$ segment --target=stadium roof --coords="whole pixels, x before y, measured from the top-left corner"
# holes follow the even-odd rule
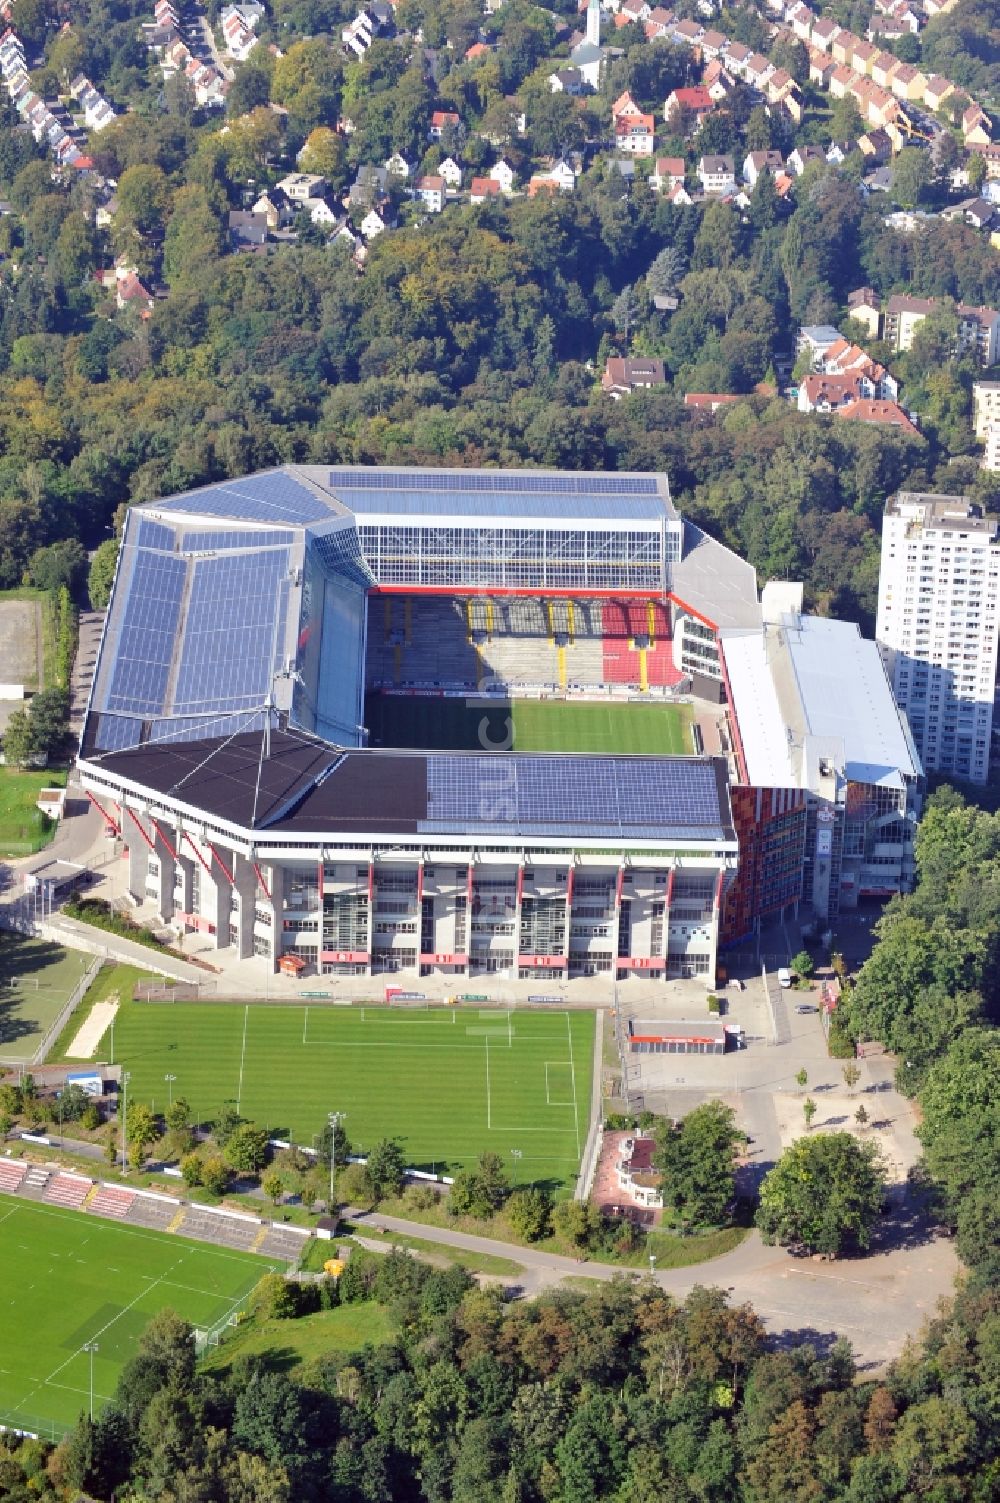
[[[904,778],[918,777],[922,770],[905,721],[897,707],[876,644],[862,637],[856,624],[789,613],[779,623],[757,632],[722,632],[722,648],[749,781],[756,786],[817,788],[820,761],[832,761],[840,775],[851,781],[901,787]]]
[[[391,833],[470,838],[481,836],[657,840],[733,841],[726,763],[720,758],[598,757],[590,756],[339,751],[313,739],[276,731],[270,737],[270,754],[263,758],[260,734],[134,748],[102,757],[101,770],[167,800],[275,840],[282,835],[342,836]]]

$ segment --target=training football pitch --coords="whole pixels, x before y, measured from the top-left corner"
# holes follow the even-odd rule
[[[156,1313],[167,1306],[197,1327],[207,1329],[222,1322],[242,1304],[262,1274],[276,1265],[253,1255],[207,1247],[178,1237],[104,1221],[82,1213],[0,1197],[0,1423],[51,1436],[59,1435],[90,1407],[90,1355],[84,1343],[97,1342],[93,1357],[93,1393],[95,1414],[111,1397],[121,1369],[134,1352],[141,1331]]]
[[[401,1139],[409,1166],[447,1172],[471,1164],[485,1149],[497,1151],[522,1180],[546,1181],[555,1189],[573,1184],[589,1124],[595,1023],[593,1012],[361,1007],[128,1003],[123,1006],[114,1025],[116,1057],[130,1073],[129,1097],[164,1107],[169,1073],[173,1095],[187,1099],[197,1120],[211,1120],[227,1102],[276,1134],[309,1147],[332,1111],[347,1112],[346,1131],[357,1153],[386,1135]]]
[[[516,752],[573,752],[603,754],[681,755],[692,752],[688,709],[676,704],[521,700],[497,703],[449,698],[430,698],[372,694],[367,698],[365,714],[372,745],[433,750],[508,750]]]

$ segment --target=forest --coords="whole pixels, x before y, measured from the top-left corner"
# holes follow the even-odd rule
[[[240,1354],[206,1372],[196,1365],[194,1333],[168,1310],[147,1327],[110,1403],[93,1423],[85,1417],[55,1450],[36,1440],[0,1442],[0,1496],[10,1503],[86,1498],[183,1503],[396,1503],[403,1498],[442,1503],[889,1503],[987,1503],[996,1496],[1000,1464],[995,1426],[1000,1349],[1000,1298],[975,1277],[932,1319],[921,1342],[877,1379],[857,1372],[847,1344],[813,1336],[770,1351],[751,1308],[730,1306],[723,1291],[697,1288],[680,1304],[650,1283],[618,1280],[505,1306],[500,1291],[473,1288],[464,1270],[434,1271],[401,1253],[354,1256],[337,1286],[327,1279],[312,1304],[378,1300],[389,1312],[396,1336],[355,1353],[330,1352],[290,1371]],[[307,1319],[291,1286],[268,1277],[258,1292],[259,1310],[283,1319]]]

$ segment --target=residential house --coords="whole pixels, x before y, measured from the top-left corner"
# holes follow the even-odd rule
[[[96,89],[89,79],[81,73],[70,83],[70,94],[79,104],[83,113],[84,123],[88,130],[98,132],[112,124],[117,117],[108,102]]]
[[[809,66],[809,80],[822,89],[828,90],[830,80],[837,66],[827,54],[821,51],[813,49],[810,53]]]
[[[865,350],[845,339],[841,339],[834,345],[828,348],[822,358],[821,371],[829,375],[856,375],[864,382],[858,395],[896,401],[899,393],[898,382],[881,364],[872,360]]]
[[[554,196],[560,191],[559,186],[548,174],[542,173],[532,175],[527,183],[526,192],[528,198],[532,199],[541,194],[548,194]]]
[[[655,124],[653,116],[644,114],[632,115],[619,116],[615,121],[614,127],[615,145],[616,149],[633,155],[649,156],[653,153],[655,142]]]
[[[609,357],[602,378],[602,389],[617,400],[636,391],[665,386],[666,382],[663,360],[653,358]]]
[[[575,191],[577,173],[565,159],[559,159],[548,171],[545,176],[549,181],[553,182],[560,191]]]
[[[258,42],[255,29],[260,18],[264,13],[263,6],[255,3],[230,4],[221,11],[219,21],[228,55],[238,61],[245,61]]]
[[[368,243],[379,234],[383,233],[388,227],[387,219],[373,206],[365,214],[359,225],[360,233]]]
[[[429,128],[429,136],[431,140],[440,140],[444,131],[450,127],[458,127],[461,123],[459,115],[455,111],[437,110],[432,113]]]
[[[713,29],[708,29],[704,34],[701,40],[699,48],[702,58],[708,61],[716,61],[720,58],[728,43],[728,38],[722,33]]]
[[[852,68],[858,73],[864,75],[868,74],[875,58],[879,53],[879,49],[868,40],[856,39],[852,48],[849,61]]]
[[[661,158],[656,159],[653,172],[648,179],[650,185],[655,191],[659,192],[664,190],[671,191],[679,186],[683,187],[685,179],[685,163],[683,158]]]
[[[617,1162],[616,1170],[620,1188],[628,1193],[636,1205],[649,1209],[658,1209],[662,1207],[662,1176],[655,1168],[655,1142],[650,1138],[628,1137],[623,1142],[623,1157]]]
[[[702,76],[702,85],[706,88],[713,103],[718,104],[732,93],[735,87],[735,81],[727,71],[720,59],[713,59],[706,67]]]
[[[312,223],[324,227],[332,226],[338,223],[339,215],[323,197],[312,197],[301,203],[301,211],[307,213]]]
[[[841,64],[835,67],[828,81],[829,92],[833,98],[840,99],[844,97],[852,90],[852,86],[856,81],[856,76],[850,68]]]
[[[900,63],[890,79],[889,88],[899,100],[920,102],[923,98],[927,81],[924,74],[917,68],[907,63]]]
[[[892,53],[882,51],[873,59],[870,70],[870,74],[874,82],[883,88],[891,88],[891,81],[896,71],[902,64]]]
[[[744,78],[747,63],[753,54],[750,48],[739,42],[733,42],[726,50],[724,56],[727,69],[740,78]]]
[[[326,178],[321,175],[297,172],[286,175],[275,187],[294,204],[303,204],[308,200],[321,197],[327,186]]]
[[[863,286],[849,293],[847,298],[848,316],[863,324],[872,339],[880,338],[882,318],[880,304],[876,292],[869,286]]]
[[[785,13],[786,24],[790,25],[796,38],[804,43],[809,41],[812,28],[815,18],[809,7],[800,1],[792,6]]]
[[[268,222],[264,213],[256,213],[252,211],[235,210],[229,212],[228,225],[231,246],[236,250],[253,249],[266,245],[268,237]]]
[[[928,110],[935,112],[941,108],[950,95],[955,92],[955,86],[946,79],[938,75],[932,75],[926,82],[923,93],[923,102]]]
[[[626,90],[611,104],[611,115],[613,123],[623,116],[638,116],[643,113],[630,92]]]
[[[796,176],[801,176],[811,162],[825,163],[826,157],[822,149],[816,145],[807,144],[793,149],[787,160],[787,168]]]
[[[407,180],[411,173],[411,167],[400,153],[396,152],[384,163],[385,169],[389,175],[403,181]]]
[[[691,206],[694,201],[683,184],[678,184],[666,191],[667,200],[674,206]]]
[[[735,193],[736,189],[735,168],[733,157],[726,155],[705,155],[700,159],[697,170],[697,176],[705,195],[722,196]]]
[[[958,341],[960,350],[972,349],[983,366],[988,367],[997,363],[1000,356],[1000,313],[990,308],[976,308],[957,303],[955,310],[958,321]],[[917,298],[904,295],[896,295],[887,300],[884,338],[898,350],[906,350],[911,347],[916,330],[924,319],[939,306],[938,300]]]
[[[754,53],[747,61],[744,71],[744,78],[749,86],[763,92],[769,80],[776,70],[775,65],[767,58],[759,53]]]
[[[294,218],[295,207],[285,193],[277,188],[263,191],[252,206],[252,213],[264,215],[269,231],[273,232],[290,224]]]
[[[412,192],[413,199],[418,200],[429,213],[439,213],[443,210],[445,199],[445,179],[439,175],[425,175],[417,179]]]
[[[708,89],[703,84],[675,89],[665,101],[664,112],[664,120],[675,129],[680,128],[681,122],[692,121],[692,128],[697,126],[715,109],[715,103]]]
[[[465,61],[474,61],[486,56],[493,50],[491,46],[481,41],[472,44],[465,52]]]
[[[981,468],[995,472],[1000,471],[1000,425],[994,425],[988,429],[985,438],[985,448],[983,458],[981,462]]]
[[[989,145],[991,141],[992,121],[978,104],[972,104],[964,112],[962,118],[962,126],[963,136],[966,146]]]
[[[120,268],[116,280],[116,303],[120,311],[130,308],[136,310],[141,318],[148,319],[154,305],[153,297],[140,280],[134,271]]]
[[[674,24],[672,30],[673,37],[678,44],[693,48],[698,46],[705,33],[704,27],[692,20],[683,20]]]
[[[822,18],[813,24],[809,38],[810,44],[815,48],[826,53],[831,53],[833,43],[841,29],[837,23],[827,18]]]
[[[867,160],[880,164],[888,162],[892,155],[892,143],[890,137],[884,129],[878,129],[869,132],[860,138],[857,144],[857,148]]]
[[[491,199],[499,198],[502,194],[501,184],[491,177],[473,176],[470,188],[470,200],[472,204],[478,204]]]
[[[714,414],[721,407],[741,401],[745,398],[739,395],[715,393],[685,393],[684,398],[685,407]]]
[[[921,438],[920,432],[899,406],[894,402],[860,398],[838,409],[837,415],[842,420],[847,420],[888,425],[912,437]]]
[[[584,85],[583,75],[578,68],[571,67],[556,70],[549,78],[550,90],[554,93],[562,92],[572,97],[578,97],[583,93]]]
[[[834,38],[831,44],[831,55],[836,63],[849,67],[854,47],[859,40],[853,33],[847,30],[841,30]]]
[[[460,167],[450,155],[440,163],[437,169],[437,173],[444,181],[447,189],[457,189],[461,187],[463,174]]]
[[[515,178],[514,171],[505,160],[501,159],[490,169],[489,177],[499,184],[501,191],[508,196],[513,193]]]
[[[810,373],[799,384],[797,396],[797,407],[800,412],[807,413],[831,413],[850,404],[867,394],[862,390],[863,380],[857,373],[839,374]]]
[[[974,431],[977,439],[984,440],[989,428],[1000,428],[1000,381],[985,381],[973,383],[973,409]]]
[[[743,178],[751,187],[755,186],[758,179],[762,172],[767,171],[774,177],[783,169],[784,163],[781,153],[775,150],[761,151],[749,152],[744,161],[742,170]]]
[[[810,355],[812,365],[815,370],[821,369],[823,360],[827,350],[843,338],[831,324],[800,326],[796,341],[796,355],[799,356],[806,352]]]
[[[1000,143],[993,143],[987,146],[971,145],[969,150],[984,159],[986,167],[987,179],[991,181],[1000,180]]]

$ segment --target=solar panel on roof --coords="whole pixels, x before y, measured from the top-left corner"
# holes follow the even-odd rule
[[[138,546],[162,551],[173,552],[175,547],[175,534],[171,529],[147,517],[140,517],[138,523],[135,536],[131,540]]]
[[[165,510],[224,516],[264,522],[289,522],[301,525],[325,519],[330,515],[329,508],[295,478],[281,471],[272,471],[260,475],[224,482],[159,502],[159,506]]]
[[[287,589],[283,595],[278,586],[287,572],[288,550],[278,549],[253,554],[243,553],[195,560],[173,707],[175,713],[247,708],[261,703],[270,688],[273,674],[275,628],[282,602],[287,607]]]
[[[713,764],[679,759],[611,759],[583,757],[486,756],[433,757],[427,763],[428,820],[433,823],[496,828],[521,825],[579,828],[582,824],[634,832],[661,827],[680,829],[716,828],[723,822]]]
[[[243,531],[239,530],[223,531],[186,531],[181,538],[181,552],[210,552],[243,549],[261,549],[269,547],[290,545],[294,540],[294,534],[289,531],[261,530],[255,531]]]
[[[337,469],[330,472],[329,484],[336,492],[341,488],[381,491],[412,490],[495,494],[516,492],[539,495],[582,495],[605,496],[637,495],[656,496],[660,491],[655,477],[594,474],[513,473],[501,471],[473,471],[458,474],[432,470],[395,472],[374,470]]]
[[[96,748],[102,751],[125,750],[139,745],[142,731],[142,721],[121,716],[102,714],[98,716],[95,743]]]
[[[186,572],[185,560],[171,554],[138,551],[134,560],[109,693],[104,708],[142,714],[158,713],[163,708],[179,618]]]

